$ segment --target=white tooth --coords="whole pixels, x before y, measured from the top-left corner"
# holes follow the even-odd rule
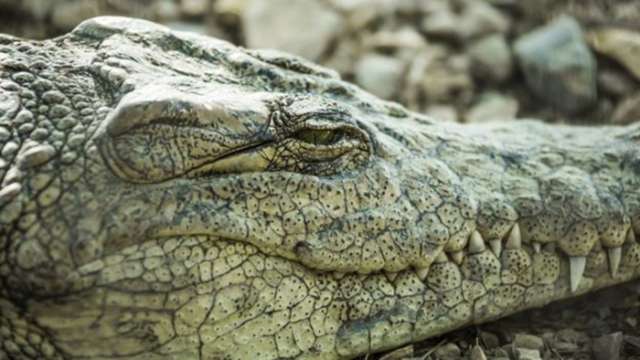
[[[448,262],[448,258],[446,254],[443,252],[441,252],[437,257],[434,262],[437,263],[441,263]]]
[[[427,276],[429,271],[429,267],[425,267],[423,268],[417,268],[415,271],[418,277],[422,280],[424,280]]]
[[[573,256],[569,258],[570,262],[570,284],[571,292],[575,292],[577,289],[582,278],[585,269],[586,261],[586,256]]]
[[[631,227],[627,233],[626,242],[630,243],[631,244],[636,242],[636,239],[634,230]]]
[[[342,272],[333,272],[333,275],[336,280],[340,280],[344,278],[346,275],[346,273]]]
[[[505,245],[505,248],[510,250],[519,249],[521,248],[521,234],[518,223],[515,223],[510,232],[507,241]]]
[[[535,253],[540,253],[541,249],[541,244],[538,242],[532,242]]]
[[[492,251],[495,255],[495,256],[499,258],[501,254],[502,250],[502,242],[500,239],[490,240],[489,244],[492,250]]]
[[[462,262],[464,257],[464,252],[462,251],[458,251],[450,253],[450,256],[454,263],[458,264],[459,266]]]
[[[609,248],[607,251],[608,255],[610,272],[612,277],[616,276],[618,271],[621,259],[621,252],[622,248],[620,247],[612,247],[614,248]]]
[[[484,242],[484,241],[481,235],[478,231],[474,231],[471,236],[469,242],[469,253],[471,254],[475,254],[483,252],[486,248]]]
[[[389,282],[394,282],[398,275],[398,272],[385,272],[386,277]]]

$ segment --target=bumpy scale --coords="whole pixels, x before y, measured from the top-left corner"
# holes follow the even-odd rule
[[[635,278],[640,264],[640,247],[634,234],[640,230],[640,127],[568,127],[529,121],[476,125],[441,123],[379,99],[340,80],[334,72],[282,53],[241,49],[212,38],[172,31],[153,23],[123,18],[96,18],[83,23],[67,36],[40,42],[0,36],[0,357],[19,359],[277,359],[344,359],[422,339]]]

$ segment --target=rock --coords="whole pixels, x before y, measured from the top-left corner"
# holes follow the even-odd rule
[[[163,0],[155,2],[155,13],[159,21],[165,22],[170,21],[176,21],[180,14],[180,9],[178,5],[174,1],[170,0]]]
[[[537,350],[528,349],[524,348],[516,348],[514,352],[517,360],[541,360],[540,352]]]
[[[500,34],[493,34],[485,37],[472,44],[468,51],[470,57],[472,74],[478,79],[498,83],[505,81],[511,76],[513,65],[511,51],[504,35]]]
[[[593,353],[595,360],[616,360],[620,359],[620,354],[623,343],[624,338],[622,332],[616,332],[611,334],[601,336],[593,341]]]
[[[426,109],[425,113],[429,116],[433,117],[437,120],[452,122],[458,122],[459,120],[457,112],[455,108],[451,106],[441,105],[433,105]],[[492,348],[486,342],[484,343],[490,348]]]
[[[510,20],[502,13],[497,9],[485,1],[471,0],[462,1],[464,8],[458,25],[463,38],[468,39],[477,37],[496,32],[500,33],[504,33],[508,31],[510,27]]]
[[[322,65],[335,70],[341,74],[346,75],[352,75],[355,68],[355,65],[360,57],[362,44],[352,37],[345,37],[338,40],[332,52],[331,57],[323,62]]]
[[[596,51],[615,60],[621,64],[632,74],[638,79],[640,79],[640,33],[628,30],[613,28],[606,28],[589,33],[588,38],[589,42]]]
[[[424,18],[421,23],[420,28],[426,34],[431,37],[440,37],[452,40],[459,40],[462,36],[459,27],[459,19],[454,14],[447,10],[443,10],[434,12]]]
[[[515,335],[513,344],[518,348],[523,348],[535,350],[541,351],[544,347],[544,342],[542,338],[534,335],[520,333]]]
[[[273,48],[296,54],[311,60],[318,60],[327,49],[332,40],[342,31],[343,21],[341,17],[322,2],[317,0],[273,0],[269,1],[259,0],[251,0],[242,16],[242,20],[247,46],[253,48]]]
[[[598,85],[603,92],[616,97],[623,97],[628,95],[638,89],[638,85],[623,72],[611,69],[603,69],[598,72]]]
[[[100,15],[100,7],[97,0],[87,0],[85,1],[77,1],[61,2],[52,7],[51,20],[50,20],[54,27],[63,30],[68,30],[73,28],[81,21],[88,18]]]
[[[515,118],[519,109],[519,102],[514,98],[497,93],[484,94],[478,103],[471,107],[471,109],[466,113],[466,122],[484,122],[506,120],[511,120]]]
[[[571,354],[576,352],[579,348],[576,344],[567,342],[559,341],[558,341],[553,344],[553,348],[558,352],[564,354]]]
[[[500,346],[500,342],[498,336],[491,332],[485,331],[480,331],[479,335],[482,342],[486,347],[486,348],[491,349],[496,348]]]
[[[439,359],[446,360],[458,360],[461,356],[461,351],[459,347],[454,343],[448,343],[439,347],[434,351],[434,355]]]
[[[637,327],[638,323],[638,320],[634,317],[626,317],[625,320],[626,323],[630,326],[634,328]]]
[[[478,345],[474,345],[471,350],[469,357],[470,360],[487,360],[487,358],[484,352],[480,346]]]
[[[190,16],[201,16],[205,14],[209,10],[210,0],[180,0],[181,9],[184,14]]]
[[[596,82],[596,62],[584,40],[581,28],[573,18],[563,17],[552,23],[523,36],[516,41],[514,50],[520,66],[525,76],[528,87],[540,98],[555,108],[567,113],[576,113],[594,105],[597,97]]]
[[[550,346],[558,352],[562,354],[571,354],[576,352],[582,349],[588,349],[591,345],[591,340],[589,336],[583,332],[580,332],[569,328],[558,331],[550,342]]]
[[[423,19],[421,23],[421,30],[429,36],[446,38],[447,40],[462,41],[473,38],[496,32],[503,33],[507,32],[510,27],[510,20],[498,10],[491,5],[483,1],[471,0],[460,0],[455,3],[459,7],[459,11],[453,12],[450,6],[433,6],[428,10],[428,14]]]
[[[616,107],[613,113],[612,117],[611,122],[617,124],[628,124],[632,122],[640,120],[640,92],[633,95],[622,100]]]
[[[366,39],[364,46],[366,47],[383,51],[393,51],[404,48],[409,49],[418,49],[424,47],[426,44],[422,36],[413,29],[409,27],[405,27],[395,31],[381,31]]]
[[[237,16],[239,17],[246,11],[249,0],[216,0],[214,3],[214,11],[218,14]]]
[[[452,54],[447,52],[444,47],[433,46],[424,54],[429,58],[424,61],[424,73],[422,76],[421,88],[428,102],[445,102],[450,103],[454,97],[458,101],[465,102],[470,99],[473,93],[474,84],[470,74],[470,62],[467,56],[463,54]]]
[[[20,6],[38,21],[42,21],[46,19],[50,12],[52,8],[56,6],[60,6],[59,2],[48,0],[23,0],[19,2]]]
[[[392,57],[372,53],[364,55],[358,62],[355,67],[355,77],[356,83],[365,89],[382,98],[389,99],[399,90],[400,85],[404,71],[405,65],[399,60]]]
[[[385,354],[378,359],[380,360],[400,360],[409,358],[413,356],[414,350],[413,345],[408,345],[394,350]]]
[[[611,122],[617,124],[628,124],[640,120],[640,92],[624,99],[618,103],[612,115]]]
[[[629,335],[625,335],[624,338],[625,343],[630,345],[636,348],[636,349],[640,349],[640,337],[636,336]]]

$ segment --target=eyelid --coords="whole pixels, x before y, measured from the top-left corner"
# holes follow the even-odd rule
[[[185,93],[165,85],[147,86],[142,89],[125,95],[116,108],[106,119],[97,133],[98,136],[116,137],[133,129],[149,125],[158,122],[173,122],[173,125],[214,128],[218,126],[240,133],[247,133],[249,129],[267,125],[268,111],[261,98],[253,96],[243,96],[239,93],[222,88],[210,92],[205,95]]]

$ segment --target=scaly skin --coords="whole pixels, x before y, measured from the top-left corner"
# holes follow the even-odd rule
[[[534,121],[481,125],[439,123],[372,96],[338,79],[334,73],[285,54],[241,49],[219,40],[171,31],[149,22],[120,18],[99,18],[87,21],[64,37],[42,42],[0,37],[0,280],[0,356],[18,359],[240,359],[257,358],[340,359],[385,349],[636,278],[640,264],[640,246],[633,235],[640,230],[640,162],[637,126],[592,128],[549,125]]]

